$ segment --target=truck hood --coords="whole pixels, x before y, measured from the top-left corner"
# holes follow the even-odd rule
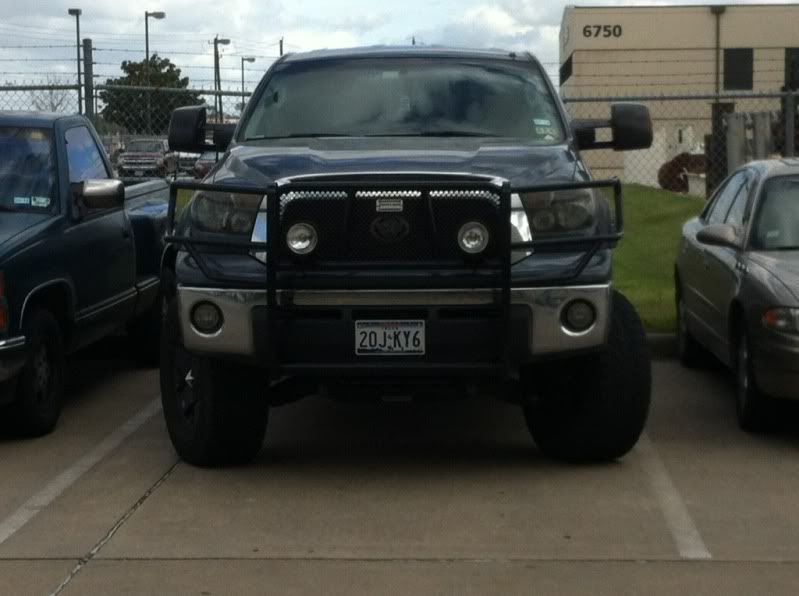
[[[282,178],[307,175],[408,172],[423,174],[477,174],[508,179],[514,185],[533,184],[542,182],[583,180],[589,177],[568,145],[542,146],[489,144],[471,139],[369,139],[359,138],[314,140],[306,144],[237,145],[231,149],[225,161],[215,173],[212,181],[233,184],[266,185]]]
[[[766,270],[784,285],[799,303],[799,250],[774,251],[750,253],[750,259]]]

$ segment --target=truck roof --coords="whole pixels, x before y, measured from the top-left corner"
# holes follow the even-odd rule
[[[44,128],[51,128],[57,120],[70,116],[64,114],[43,112],[27,111],[0,111],[0,125],[7,126],[9,125]]]
[[[442,57],[484,59],[503,59],[511,61],[529,56],[526,52],[514,52],[497,49],[475,49],[455,48],[440,46],[371,46],[364,47],[337,49],[326,49],[290,54],[285,58],[285,62],[295,62],[311,60],[338,59],[342,58],[399,57]]]

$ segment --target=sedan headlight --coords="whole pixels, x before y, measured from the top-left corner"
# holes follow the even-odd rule
[[[529,225],[533,236],[540,235],[558,235],[579,233],[590,229],[594,225],[596,212],[596,199],[593,192],[589,189],[578,190],[526,193],[520,194],[520,200],[528,217]]]
[[[775,307],[767,310],[762,317],[761,321],[765,328],[777,331],[789,333],[799,333],[799,308]]]
[[[240,235],[250,235],[254,225],[263,196],[252,194],[198,191],[193,198],[190,207],[190,215],[193,226],[202,231],[216,233],[230,233]]]

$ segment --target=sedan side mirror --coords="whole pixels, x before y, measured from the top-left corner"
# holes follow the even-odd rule
[[[116,179],[91,179],[71,184],[73,198],[72,215],[73,219],[78,220],[83,218],[88,210],[107,210],[124,206],[125,192],[123,181]]]
[[[714,246],[719,246],[737,249],[741,249],[741,241],[738,227],[728,224],[710,224],[699,231],[696,236],[697,240],[702,243]]]

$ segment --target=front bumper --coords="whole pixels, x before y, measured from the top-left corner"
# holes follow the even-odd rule
[[[753,343],[753,368],[758,387],[763,393],[773,397],[799,400],[799,339],[794,337],[781,334],[770,333],[760,335]]]
[[[270,327],[266,320],[267,295],[265,290],[244,290],[178,287],[178,301],[184,344],[189,351],[211,355],[244,357],[266,365],[264,343],[275,345],[281,362],[346,368],[375,367],[386,359],[354,356],[354,321],[360,318],[406,319],[423,317],[427,322],[429,348],[425,356],[401,357],[409,365],[423,365],[429,368],[463,366],[479,369],[478,363],[502,360],[502,341],[510,346],[511,366],[518,366],[541,357],[596,349],[606,342],[610,313],[610,285],[526,288],[511,288],[510,337],[502,338],[503,321],[495,315],[500,302],[500,291],[488,289],[456,290],[289,290],[277,292],[277,323]],[[572,333],[562,324],[562,311],[567,304],[578,299],[592,303],[597,319],[590,328],[580,333]],[[219,331],[210,335],[200,333],[191,322],[193,308],[202,301],[214,304],[222,311],[223,325]],[[269,328],[280,337],[267,338]]]
[[[15,376],[24,365],[26,357],[26,338],[22,336],[0,340],[0,382],[6,381]]]

